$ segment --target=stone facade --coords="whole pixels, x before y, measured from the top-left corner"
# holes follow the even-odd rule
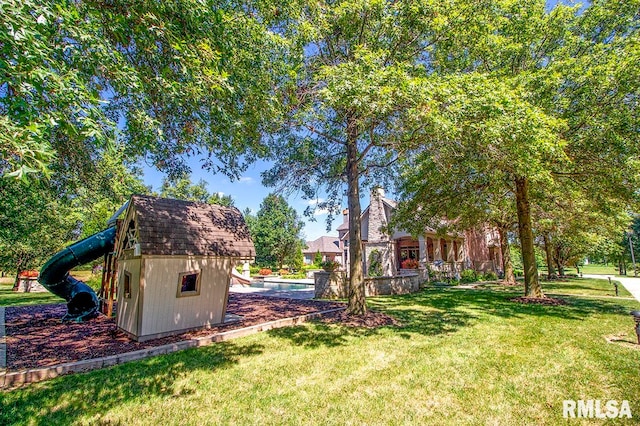
[[[418,273],[409,273],[404,275],[381,277],[368,277],[364,279],[365,285],[365,296],[391,295],[412,293],[418,291],[421,283],[425,281]],[[345,272],[337,271],[339,272],[318,272],[314,273],[315,291],[314,298],[321,299],[348,298],[348,281]]]
[[[460,232],[454,232],[442,235],[431,229],[425,229],[425,233],[417,238],[401,230],[389,230],[388,226],[396,205],[395,201],[385,198],[383,189],[377,188],[372,191],[370,204],[363,212],[361,218],[363,249],[363,269],[366,275],[371,275],[371,266],[372,254],[379,258],[382,266],[375,271],[383,276],[395,276],[403,267],[403,261],[410,259],[419,262],[420,269],[429,269],[438,277],[457,277],[463,269],[472,268],[481,272],[493,271],[497,273],[501,272],[501,261],[500,241],[495,230],[487,226]],[[344,210],[344,223],[338,227],[340,245],[345,261],[345,266],[348,271],[348,210]]]

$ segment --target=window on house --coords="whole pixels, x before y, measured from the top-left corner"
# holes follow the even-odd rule
[[[131,275],[128,271],[124,271],[123,278],[123,296],[126,300],[131,298]]]
[[[190,271],[188,272],[184,272],[179,274],[178,287],[178,297],[200,295],[200,271]]]

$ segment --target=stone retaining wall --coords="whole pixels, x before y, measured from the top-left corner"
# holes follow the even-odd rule
[[[367,277],[364,279],[365,283],[365,296],[388,295],[403,294],[417,292],[421,283],[424,279],[420,277],[419,273],[415,273],[398,276],[374,277]],[[348,282],[345,272],[337,271],[339,272],[316,272],[314,275],[315,293],[314,297],[318,299],[348,298]]]

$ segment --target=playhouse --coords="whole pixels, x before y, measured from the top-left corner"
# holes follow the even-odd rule
[[[255,254],[254,246],[241,213],[236,208],[148,196],[133,195],[118,227],[115,240],[114,255],[117,259],[117,324],[120,329],[136,340],[143,341],[178,333],[191,329],[204,328],[224,322],[232,269],[236,264],[252,259]]]

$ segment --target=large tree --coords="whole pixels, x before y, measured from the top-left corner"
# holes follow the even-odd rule
[[[291,97],[290,113],[282,131],[273,145],[278,161],[265,176],[267,183],[300,190],[309,200],[327,196],[325,201],[316,205],[335,213],[339,211],[345,187],[349,217],[349,281],[348,308],[351,313],[364,314],[366,310],[363,274],[363,252],[361,232],[361,188],[385,184],[393,167],[406,148],[418,123],[407,118],[409,107],[414,101],[414,77],[424,72],[424,65],[429,59],[429,47],[435,38],[445,33],[445,25],[439,19],[440,11],[450,5],[430,2],[402,1],[347,0],[335,2],[309,1],[299,7],[297,19],[292,20],[299,45],[304,48],[297,78],[297,87]]]
[[[281,269],[285,263],[297,263],[296,258],[301,249],[302,241],[300,236],[303,224],[295,210],[290,206],[282,196],[270,194],[263,201],[256,215],[252,216],[247,210],[245,215],[256,250],[256,262],[261,265],[275,266]]]
[[[638,4],[595,2],[582,12],[577,9],[558,5],[549,12],[544,1],[522,3],[507,1],[496,1],[489,4],[472,4],[459,10],[468,24],[437,45],[434,54],[434,73],[424,85],[430,99],[422,109],[427,124],[426,134],[432,138],[420,147],[428,156],[444,164],[438,171],[447,175],[446,162],[467,167],[471,171],[467,179],[481,191],[488,176],[497,176],[515,200],[525,275],[525,295],[540,297],[542,293],[537,277],[531,204],[544,189],[580,191],[584,198],[592,198],[600,212],[618,211],[619,206],[630,207],[637,199],[639,153],[637,104],[639,84],[638,70],[629,63],[638,59]],[[469,208],[464,198],[460,198],[461,208]]]
[[[69,241],[78,237],[80,233],[80,222],[68,204],[58,196],[54,187],[47,182],[33,182],[28,185],[12,179],[0,179],[0,197],[2,201],[0,205],[0,269],[4,271],[16,271],[16,276],[20,271],[39,267],[42,262],[54,252],[60,249]]]
[[[90,175],[102,150],[115,139],[123,141],[131,158],[146,157],[147,161],[171,174],[180,174],[187,169],[185,156],[201,154],[204,167],[234,175],[238,174],[245,163],[264,150],[260,142],[260,134],[270,126],[279,110],[279,85],[286,75],[288,42],[272,29],[278,2],[254,4],[242,2],[184,0],[171,2],[117,0],[113,1],[23,1],[7,0],[0,5],[3,24],[0,29],[0,175],[24,176],[29,172],[46,172],[53,163],[61,165],[60,169]]]

